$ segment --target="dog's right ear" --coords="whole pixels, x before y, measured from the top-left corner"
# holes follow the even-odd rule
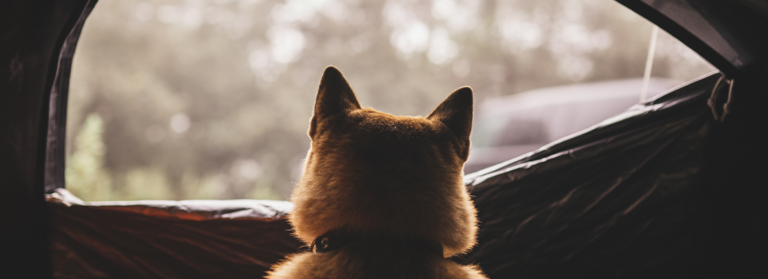
[[[352,89],[339,70],[332,66],[328,66],[325,70],[321,79],[309,131],[310,138],[313,138],[316,132],[318,122],[326,118],[340,113],[347,114],[353,110],[362,108],[361,107]]]

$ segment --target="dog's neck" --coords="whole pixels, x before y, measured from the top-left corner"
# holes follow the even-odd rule
[[[444,256],[443,252],[443,248],[441,244],[436,242],[421,238],[406,238],[386,237],[362,234],[360,233],[352,233],[345,230],[332,230],[316,238],[310,245],[310,251],[317,253],[324,253],[333,251],[351,243],[364,241],[371,242],[379,242],[383,244],[390,243],[397,243],[406,244],[414,249],[425,250],[442,258]]]

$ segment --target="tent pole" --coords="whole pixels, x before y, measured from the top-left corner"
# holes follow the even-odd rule
[[[646,62],[641,93],[639,102],[645,102],[649,85],[650,80],[650,76],[653,64],[653,60],[655,55],[655,51],[657,40],[659,27],[655,25],[653,26],[650,43]]]

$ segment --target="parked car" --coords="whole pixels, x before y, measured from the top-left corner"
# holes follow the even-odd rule
[[[513,95],[487,100],[480,105],[473,127],[472,146],[469,158],[464,168],[466,174],[506,161],[535,150],[548,143],[587,128],[623,111],[639,102],[643,80],[638,78],[559,86],[532,90]],[[649,83],[648,93],[649,99],[656,95],[668,91],[683,82],[659,78],[652,78]]]

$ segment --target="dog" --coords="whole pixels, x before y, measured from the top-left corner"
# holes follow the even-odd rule
[[[295,206],[288,218],[296,236],[309,245],[311,251],[291,255],[273,267],[266,277],[271,279],[298,278],[486,278],[479,267],[461,265],[452,261],[448,257],[466,252],[475,245],[477,228],[476,210],[462,181],[464,164],[469,154],[473,96],[470,87],[460,88],[453,92],[426,117],[397,116],[361,107],[351,87],[338,69],[330,65],[322,75],[308,133],[311,141],[302,176],[290,197]]]

